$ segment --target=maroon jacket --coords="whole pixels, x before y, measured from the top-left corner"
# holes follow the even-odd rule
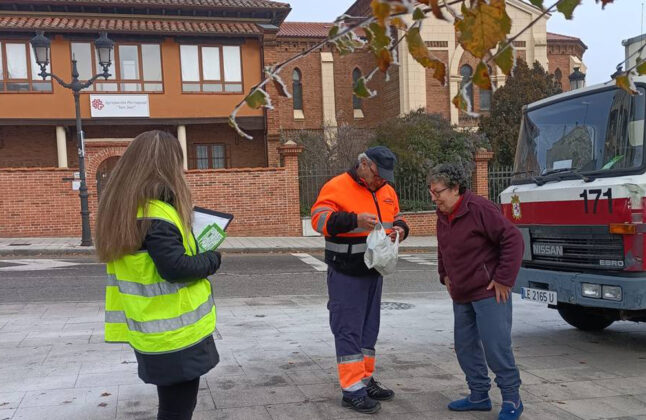
[[[449,223],[448,216],[438,211],[437,231],[438,243],[438,265],[440,280],[444,285],[444,277],[448,276],[451,282],[451,297],[455,302],[465,303],[495,296],[495,290],[485,290],[492,280],[507,286],[513,286],[520,268],[524,247],[521,233],[511,222],[507,220],[496,206],[488,200],[478,196],[467,190],[453,220]]]

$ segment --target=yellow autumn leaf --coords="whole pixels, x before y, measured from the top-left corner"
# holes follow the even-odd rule
[[[466,112],[468,112],[468,103],[463,96],[461,92],[459,92],[452,100],[453,105],[460,110]]]
[[[406,38],[409,52],[413,58],[421,64],[426,67],[426,65],[431,59],[429,52],[421,36],[419,27],[416,26],[409,29],[406,35]]]
[[[250,108],[254,109],[258,109],[264,107],[271,108],[271,102],[266,92],[261,89],[258,89],[246,97],[245,101]]]
[[[573,12],[576,7],[581,3],[581,0],[561,0],[557,5],[557,10],[564,15],[566,19],[571,20],[573,17]]]
[[[380,70],[385,73],[393,62],[393,58],[391,52],[387,49],[383,49],[378,52],[376,56],[377,60],[377,64]]]
[[[516,63],[516,56],[512,45],[504,42],[500,42],[498,49],[495,56],[494,61],[504,74],[508,76],[510,75]]]
[[[375,97],[376,93],[368,88],[366,84],[367,82],[365,77],[360,77],[356,82],[353,87],[353,92],[355,96],[362,99]]]
[[[646,61],[641,61],[636,67],[635,69],[639,75],[643,75],[646,74]]]
[[[627,73],[623,73],[622,75],[616,77],[615,80],[615,84],[620,88],[633,95],[637,93],[634,84]]]
[[[390,16],[391,12],[391,5],[387,1],[379,0],[372,0],[371,7],[373,11],[373,15],[377,20],[381,26],[386,27],[385,23],[386,19]]]
[[[506,11],[504,0],[489,0],[489,2],[479,0],[470,7],[463,3],[462,8],[462,18],[457,19],[454,25],[460,45],[474,56],[481,59],[493,48],[500,42],[505,40],[511,29],[511,20]]]
[[[419,32],[419,27],[415,26],[408,31],[406,36],[409,52],[416,61],[426,68],[434,69],[433,77],[442,83],[443,86],[446,82],[446,65],[437,59],[432,58]]]
[[[491,90],[492,88],[491,81],[488,69],[485,63],[481,61],[476,67],[475,72],[472,79],[473,84],[484,90]]]
[[[391,18],[390,25],[400,30],[406,30],[408,29],[408,25],[406,24],[404,20],[399,17],[396,17],[392,19]]]

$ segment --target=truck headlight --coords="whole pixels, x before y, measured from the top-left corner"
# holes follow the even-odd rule
[[[621,301],[622,299],[622,291],[621,287],[617,286],[610,286],[604,285],[602,288],[602,293],[603,299],[617,301]]]
[[[590,298],[594,298],[598,299],[602,297],[602,289],[601,285],[598,284],[582,283],[582,296],[585,297]]]

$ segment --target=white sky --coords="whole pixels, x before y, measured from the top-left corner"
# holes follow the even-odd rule
[[[642,6],[643,0],[615,0],[614,4],[608,4],[604,10],[592,0],[582,0],[583,4],[576,9],[574,19],[570,21],[565,20],[560,13],[555,13],[548,22],[548,31],[579,37],[589,47],[583,58],[588,70],[586,80],[588,85],[607,81],[615,69],[616,65],[624,59],[624,49],[620,41],[640,35],[642,26]],[[326,0],[321,2],[312,0],[282,0],[291,4],[292,10],[287,20],[292,21],[309,21],[330,22],[345,11],[354,2],[350,0]],[[551,4],[552,0],[545,0],[544,4]]]

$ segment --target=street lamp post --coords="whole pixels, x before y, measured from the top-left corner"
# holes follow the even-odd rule
[[[85,164],[84,160],[85,156],[84,138],[80,110],[80,91],[92,85],[98,78],[102,77],[107,80],[111,76],[109,69],[112,63],[111,59],[114,46],[114,42],[108,38],[106,33],[102,32],[94,44],[97,52],[99,62],[104,72],[95,75],[85,82],[79,80],[76,58],[72,57],[72,79],[70,83],[65,82],[57,76],[47,71],[47,66],[50,60],[50,41],[41,31],[30,41],[34,52],[35,59],[41,70],[39,74],[44,80],[50,76],[62,86],[73,91],[75,106],[77,139],[78,143],[79,173],[80,183],[79,194],[81,203],[82,233],[81,246],[92,246],[92,241],[89,214],[88,193],[86,181]]]
[[[585,73],[584,73],[580,71],[580,67],[574,67],[574,71],[569,75],[570,87],[571,90],[574,90],[582,88],[585,86]]]

